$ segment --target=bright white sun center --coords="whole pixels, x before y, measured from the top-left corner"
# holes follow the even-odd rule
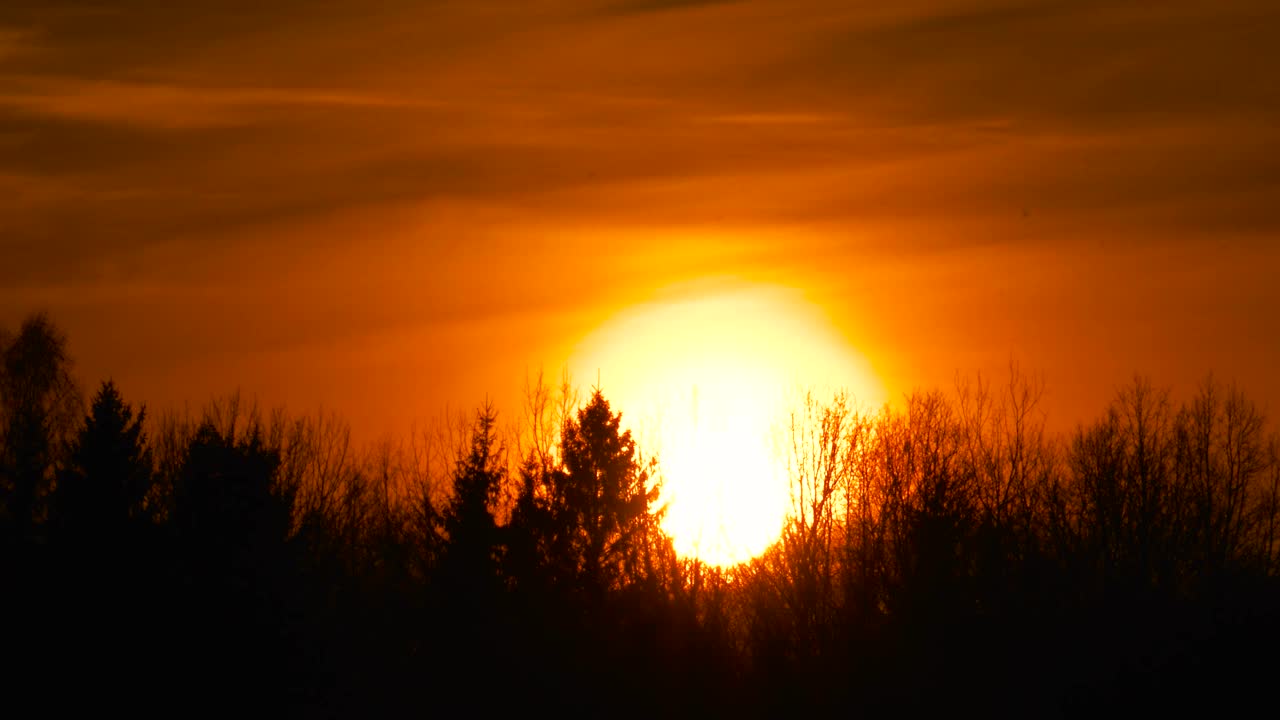
[[[862,404],[879,402],[881,390],[867,364],[832,326],[825,314],[796,291],[773,285],[719,284],[674,290],[654,301],[629,307],[582,341],[569,364],[576,378],[599,378],[602,390],[646,452],[658,454],[667,511],[663,525],[679,554],[722,566],[744,561],[761,553],[780,535],[790,504],[786,465],[779,432],[797,395],[805,389],[846,389]]]

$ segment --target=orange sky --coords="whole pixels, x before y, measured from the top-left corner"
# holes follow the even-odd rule
[[[1063,426],[1095,413],[1136,369],[1183,389],[1210,371],[1237,380],[1274,414],[1280,411],[1280,5],[1273,2],[1001,2],[924,0],[893,3],[814,1],[245,2],[62,2],[7,0],[0,8],[0,324],[11,328],[30,310],[45,309],[67,330],[85,382],[113,375],[128,395],[160,407],[240,388],[271,404],[341,410],[362,434],[399,433],[442,409],[513,397],[527,367],[556,366],[571,345],[620,308],[679,281],[728,274],[802,288],[868,358],[890,392],[950,383],[956,371],[999,374],[1011,358],[1046,377],[1049,409]]]

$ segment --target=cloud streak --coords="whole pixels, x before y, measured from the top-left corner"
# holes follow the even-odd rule
[[[0,77],[0,85],[9,89],[0,93],[0,106],[29,114],[76,121],[111,123],[162,130],[206,128],[253,124],[259,120],[261,111],[296,108],[397,109],[420,110],[441,108],[442,103],[399,97],[370,95],[350,91],[304,88],[201,87],[74,78],[23,77]]]
[[[1275,3],[1008,2],[925,0],[888,4],[827,1],[651,2],[540,0],[536,2],[166,3],[131,0],[93,9],[17,0],[0,9],[0,253],[0,283],[15,298],[47,297],[71,307],[79,287],[108,307],[114,282],[130,312],[129,287],[235,288],[253,282],[252,302],[284,309],[254,314],[244,337],[315,343],[333,315],[333,338],[358,337],[360,323],[386,317],[387,328],[432,327],[457,322],[439,303],[488,319],[518,317],[526,306],[545,308],[548,319],[578,303],[589,314],[688,275],[732,271],[813,283],[852,303],[849,282],[881,287],[870,267],[910,284],[912,268],[935,293],[878,309],[884,321],[923,322],[926,310],[967,329],[1002,296],[1022,298],[993,347],[1026,346],[1036,288],[1007,283],[1009,267],[992,248],[1044,266],[1056,311],[1078,323],[1097,307],[1066,291],[1111,294],[1106,247],[1181,258],[1192,268],[1224,255],[1249,266],[1280,266],[1280,86],[1268,80],[1280,63]],[[1208,283],[1187,291],[1222,322],[1255,314],[1256,293],[1218,304]],[[580,283],[581,297],[558,304],[544,294],[548,275],[565,273]],[[875,340],[896,358],[937,351],[883,329]],[[213,301],[201,291],[171,310],[196,316]],[[950,307],[940,278],[978,289]],[[1135,281],[1156,299],[1168,291],[1155,276]],[[1042,358],[1071,350],[1035,335]],[[945,272],[947,262],[974,269],[967,280]],[[330,287],[349,287],[341,302],[329,302]],[[1280,362],[1274,342],[1263,354]]]

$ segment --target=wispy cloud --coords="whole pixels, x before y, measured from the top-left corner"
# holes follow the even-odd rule
[[[441,107],[442,103],[418,99],[323,88],[205,87],[109,80],[59,77],[7,76],[0,79],[0,106],[27,113],[67,120],[112,123],[159,129],[203,128],[249,124],[258,119],[261,110],[300,107],[329,107],[359,109],[428,109]]]
[[[1041,303],[1081,314],[1097,308],[1065,294],[1066,279],[1102,294],[1113,276],[1092,267],[1109,242],[1209,260],[1228,245],[1256,265],[1274,264],[1280,217],[1280,93],[1269,79],[1280,60],[1273,37],[1280,10],[1274,2],[935,0],[877,3],[839,0],[423,2],[246,3],[234,14],[219,0],[130,0],[69,12],[62,3],[16,0],[0,9],[0,285],[27,297],[72,296],[78,286],[106,305],[117,282],[123,303],[135,287],[234,287],[249,277],[260,286],[211,326],[222,332],[246,316],[252,343],[291,335],[285,320],[243,306],[279,304],[313,336],[348,337],[364,317],[456,323],[460,313],[494,318],[527,306],[547,307],[548,275],[572,274],[585,304],[675,275],[738,266],[881,288],[863,269],[894,266],[893,288],[909,286],[916,266],[931,268],[912,306],[947,315],[997,306],[1000,291],[1027,308]],[[1052,292],[1011,284],[994,248],[1013,248],[1058,283]],[[209,295],[165,309],[173,317],[200,317]],[[938,300],[952,281],[987,305]],[[1156,295],[1160,281],[1134,280]]]
[[[606,14],[614,14],[625,15],[643,13],[678,11],[707,8],[743,2],[747,0],[611,0],[606,2],[601,11]]]

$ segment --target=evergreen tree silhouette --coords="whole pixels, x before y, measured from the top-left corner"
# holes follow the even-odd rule
[[[640,690],[634,684],[642,675],[643,651],[625,640],[620,628],[628,623],[620,591],[637,586],[645,578],[652,534],[657,528],[657,515],[650,511],[659,489],[651,481],[656,464],[643,462],[629,431],[621,430],[621,415],[614,412],[598,388],[587,403],[564,421],[554,453],[528,455],[521,466],[520,489],[509,526],[506,567],[520,592],[517,596],[523,610],[522,629],[526,632],[523,668],[533,688],[557,697],[565,706],[592,714],[604,713],[610,695]]]
[[[655,464],[642,464],[630,432],[620,430],[621,413],[613,413],[601,391],[595,390],[590,399],[561,429],[559,465],[544,469],[527,462],[522,500],[524,510],[534,519],[534,529],[547,562],[553,566],[555,578],[589,594],[598,594],[641,577],[648,532],[655,527],[649,508],[660,492],[650,481]]]
[[[249,557],[256,546],[281,539],[288,529],[288,498],[277,497],[272,486],[279,459],[277,452],[265,446],[260,429],[252,428],[246,438],[238,438],[221,432],[208,422],[197,430],[191,443],[175,501],[175,512],[179,530],[193,540],[209,545],[209,551],[224,551],[240,560]]]
[[[45,585],[52,596],[48,606],[58,619],[59,630],[68,646],[77,648],[76,662],[97,669],[92,676],[103,684],[103,697],[127,698],[131,672],[153,676],[163,671],[158,657],[150,652],[121,667],[113,653],[129,645],[155,647],[159,637],[152,629],[163,626],[167,580],[163,538],[149,516],[143,501],[150,489],[153,475],[151,454],[143,428],[145,410],[137,412],[124,401],[114,383],[104,381],[70,449],[67,467],[59,473],[50,508],[49,533],[54,551],[49,562],[58,571]]]
[[[182,550],[186,617],[182,621],[191,658],[199,672],[184,681],[192,684],[185,692],[213,692],[209,701],[232,702],[255,696],[279,700],[291,652],[290,595],[297,583],[290,539],[295,488],[279,482],[280,451],[267,442],[261,423],[251,418],[244,433],[237,433],[234,425],[221,430],[208,420],[194,432],[175,492],[172,522]]]
[[[112,381],[105,381],[96,395],[82,428],[70,451],[70,466],[60,475],[56,495],[56,507],[60,523],[71,533],[102,542],[118,539],[130,523],[146,521],[149,508],[144,504],[152,483],[152,461],[143,426],[146,415],[144,407],[135,414],[131,405],[125,402]]]
[[[477,412],[468,443],[455,461],[452,473],[452,493],[442,513],[442,522],[446,537],[441,569],[444,610],[448,621],[442,632],[443,646],[437,650],[450,659],[443,669],[447,675],[463,682],[483,670],[510,640],[503,627],[504,617],[501,606],[503,588],[499,571],[502,547],[500,530],[493,513],[506,478],[504,448],[497,434],[497,414],[493,406],[487,402]]]
[[[630,431],[619,432],[621,414],[613,412],[598,389],[586,406],[579,411],[576,422],[566,427],[562,443],[564,453],[563,494],[583,533],[579,541],[582,579],[587,586],[611,587],[638,575],[637,553],[641,547],[650,503],[657,498],[657,490],[648,488],[649,472],[639,465]]]
[[[449,540],[445,551],[446,571],[454,582],[471,591],[488,591],[496,577],[500,547],[499,528],[492,512],[506,479],[504,447],[497,436],[497,412],[490,403],[478,410],[466,454],[456,461],[453,473],[453,493],[443,513],[443,524]]]

